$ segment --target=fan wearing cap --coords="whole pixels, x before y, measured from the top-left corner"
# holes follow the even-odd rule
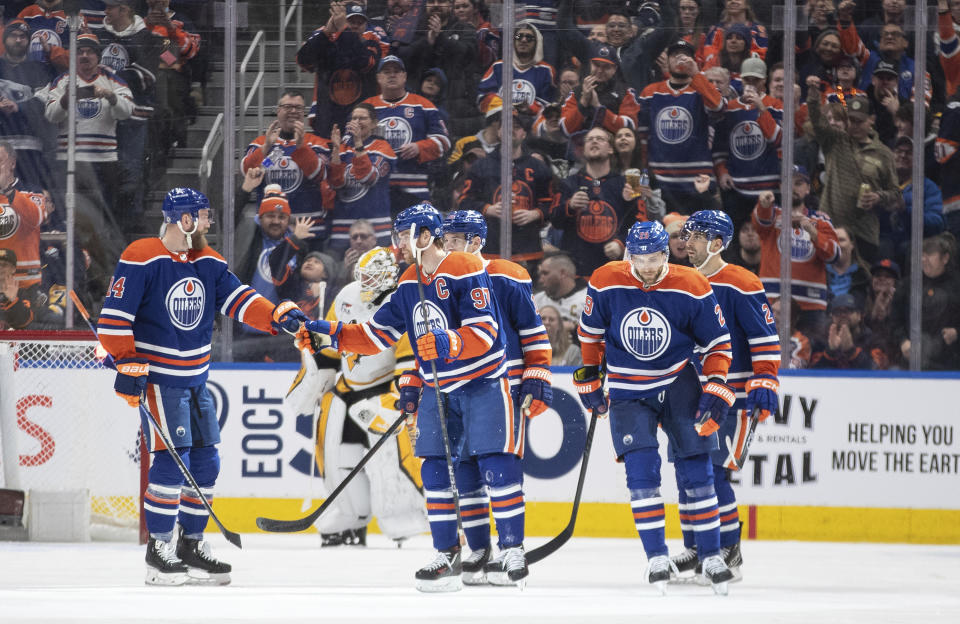
[[[900,136],[895,141],[893,153],[895,166],[903,199],[903,204],[895,204],[885,217],[880,219],[880,229],[881,251],[882,255],[898,258],[906,258],[909,251],[912,220],[913,182],[913,159],[914,147],[913,140],[907,136]],[[939,187],[931,178],[923,177],[923,237],[927,238],[940,233],[944,229],[943,208],[943,198]]]
[[[614,47],[607,44],[598,44],[593,47],[590,62],[590,73],[584,77],[580,85],[574,88],[563,103],[560,125],[564,133],[569,136],[583,129],[601,126],[609,132],[614,134],[622,127],[637,127],[637,115],[639,108],[636,92],[624,83],[620,69],[620,63],[617,51]]]
[[[551,65],[543,60],[543,48],[542,37],[536,27],[526,22],[521,22],[516,27],[514,38],[514,58],[512,103],[523,112],[536,115],[555,97],[555,70]],[[478,101],[482,109],[494,95],[503,97],[502,81],[503,61],[499,60],[490,65],[478,84]]]
[[[641,106],[638,124],[641,134],[646,137],[648,148],[647,154],[649,169],[655,178],[669,209],[689,214],[689,200],[698,194],[691,181],[699,175],[715,176],[710,141],[710,126],[720,118],[725,108],[725,99],[711,82],[700,72],[694,59],[696,51],[689,42],[680,38],[667,47],[667,57],[670,79],[646,86],[639,98]]]
[[[863,313],[854,296],[848,293],[835,298],[830,307],[830,321],[826,342],[821,349],[813,351],[810,368],[819,369],[872,369],[874,364],[870,353],[869,344],[872,340],[872,334],[863,322]]]
[[[36,318],[35,313],[47,316],[37,297],[38,291],[37,287],[23,288],[19,285],[15,275],[18,262],[17,255],[12,249],[0,248],[0,330],[15,329],[23,329],[32,324]]]
[[[350,112],[355,104],[377,93],[376,71],[380,60],[389,53],[389,45],[383,41],[377,33],[369,29],[365,7],[365,3],[335,1],[330,3],[330,17],[325,25],[315,30],[296,53],[297,64],[305,71],[314,74],[314,92],[307,119],[318,136],[329,137],[332,126],[336,124],[341,128],[345,127]]]
[[[898,293],[901,276],[900,266],[892,259],[884,258],[873,264],[870,270],[870,281],[865,306],[865,324],[875,335],[886,339],[882,349],[888,361],[897,361],[900,355],[899,342],[896,337],[905,333],[903,313],[894,303]]]

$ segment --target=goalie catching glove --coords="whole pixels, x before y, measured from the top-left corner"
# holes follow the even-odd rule
[[[736,398],[734,390],[719,378],[713,378],[703,387],[703,391],[698,404],[698,409],[695,417],[696,421],[694,427],[700,436],[708,436],[716,432]]]
[[[581,402],[586,409],[595,411],[596,415],[605,415],[608,410],[608,401],[603,389],[604,373],[599,366],[583,366],[574,371],[574,384]]]
[[[146,388],[149,370],[148,360],[141,358],[125,358],[116,361],[115,365],[117,372],[114,387],[116,394],[126,401],[130,407],[138,407],[142,396]]]
[[[448,362],[458,359],[463,349],[463,338],[456,330],[445,330],[435,329],[417,338],[417,352],[421,360],[426,361],[443,358]]]
[[[747,393],[746,404],[745,408],[748,414],[753,414],[755,409],[759,410],[759,422],[765,421],[771,414],[775,413],[778,407],[778,399],[779,383],[775,376],[767,374],[758,374],[748,380],[745,388]]]
[[[546,411],[552,404],[553,395],[552,390],[552,372],[543,368],[529,368],[524,371],[520,388],[521,405],[525,405],[524,413],[528,418],[532,418]]]
[[[276,305],[273,311],[271,324],[275,331],[282,330],[290,334],[296,334],[301,325],[309,321],[309,319],[295,303],[289,300],[285,300]]]

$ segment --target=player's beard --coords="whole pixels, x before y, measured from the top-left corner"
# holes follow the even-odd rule
[[[191,249],[198,251],[203,249],[207,247],[209,243],[205,235],[201,233],[196,233],[191,236]]]

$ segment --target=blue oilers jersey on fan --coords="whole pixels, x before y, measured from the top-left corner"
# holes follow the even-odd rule
[[[674,381],[682,370],[695,356],[694,350],[704,353],[705,368],[710,376],[725,377],[730,359],[730,334],[724,324],[720,307],[706,278],[692,268],[670,265],[664,278],[645,289],[627,261],[615,261],[598,268],[591,277],[578,330],[586,364],[599,363],[600,358],[593,355],[598,351],[606,355],[607,385],[611,400],[634,399],[658,394]]]
[[[725,325],[731,336],[732,358],[726,381],[736,391],[736,400],[731,410],[745,409],[745,386],[748,379],[756,374],[768,374],[777,376],[780,358],[779,339],[773,315],[760,280],[756,275],[744,268],[736,265],[727,264],[708,278],[724,317]]]
[[[271,331],[270,314],[274,306],[230,272],[224,259],[209,247],[180,254],[169,252],[158,237],[136,240],[123,251],[105,299],[98,324],[98,334],[105,349],[116,359],[134,357],[145,358],[149,363],[149,383],[180,387],[202,386],[208,374],[214,319],[218,312],[267,332]]]
[[[764,102],[768,108],[762,112],[745,104],[739,99],[729,102],[722,122],[718,125],[714,157],[720,167],[722,162],[733,180],[736,191],[746,195],[758,196],[763,190],[780,191],[780,154],[782,114],[780,101],[770,96],[764,96]]]
[[[532,281],[526,270],[516,263],[502,259],[495,259],[485,263],[493,288],[494,298],[497,303],[502,323],[500,327],[506,345],[507,363],[507,374],[511,387],[519,385],[525,368],[534,367],[550,368],[552,351],[547,334],[532,298]]]
[[[541,61],[525,69],[521,70],[514,67],[513,76],[513,105],[530,108],[536,112],[553,100],[555,91],[554,82],[554,68],[548,63]],[[503,79],[502,74],[502,61],[496,61],[485,73],[478,85],[478,101],[492,95],[503,97],[502,90]]]
[[[453,252],[444,257],[434,274],[423,280],[425,307],[421,305],[417,281],[417,266],[410,266],[400,278],[398,288],[387,297],[370,321],[359,326],[345,325],[341,334],[340,347],[348,351],[366,352],[372,345],[382,350],[391,347],[406,332],[417,357],[420,375],[425,385],[434,386],[431,365],[420,359],[416,340],[430,330],[458,330],[464,337],[468,331],[486,346],[485,350],[477,355],[447,362],[444,358],[434,360],[441,389],[449,392],[479,378],[498,379],[504,376],[506,369],[506,345],[499,313],[492,290],[492,284],[479,257],[461,252]]]

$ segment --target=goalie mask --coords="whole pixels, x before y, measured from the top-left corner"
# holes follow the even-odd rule
[[[355,266],[354,277],[360,284],[361,300],[367,304],[375,300],[382,294],[390,292],[397,287],[398,266],[395,257],[388,249],[381,247],[375,247],[362,255]]]

